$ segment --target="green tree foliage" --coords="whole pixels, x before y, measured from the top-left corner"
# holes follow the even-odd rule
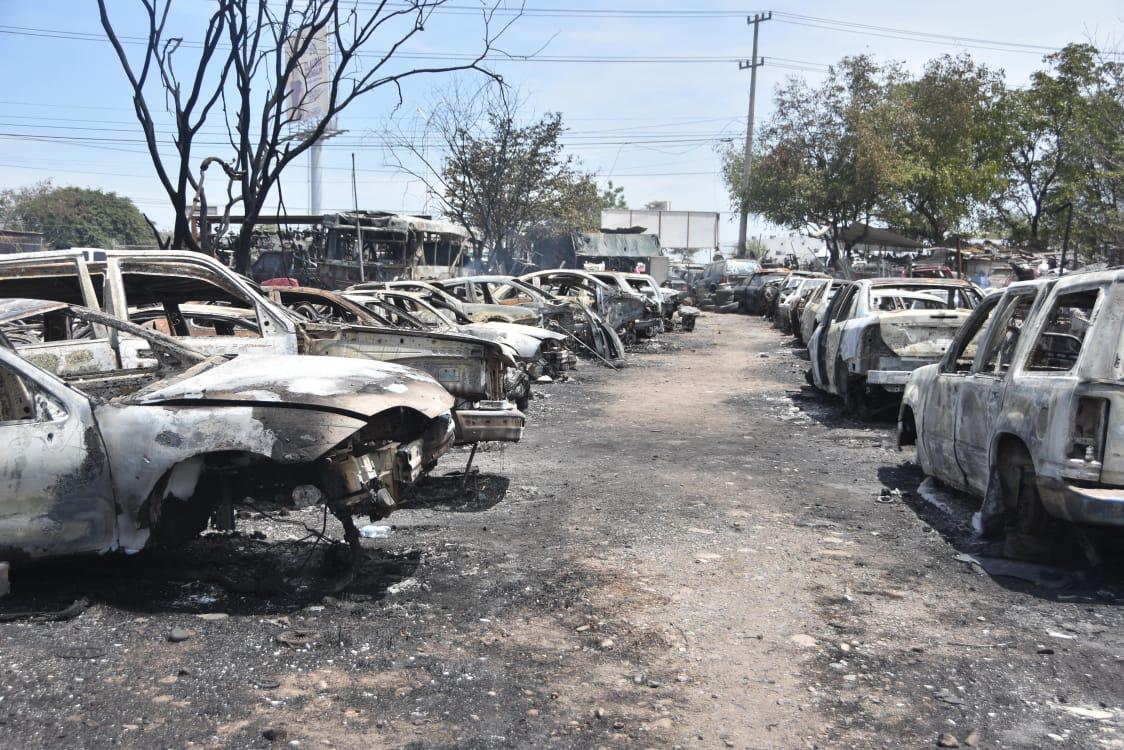
[[[1035,248],[1043,248],[1057,236],[1061,209],[1077,200],[1090,166],[1089,142],[1090,130],[1096,118],[1093,98],[1101,73],[1095,50],[1090,44],[1075,44],[1044,58],[1050,69],[1036,72],[1028,88],[1007,90],[1001,101],[1001,111],[1006,129],[1003,190],[991,201],[1000,222],[1005,225],[1012,239]]]
[[[511,110],[498,109],[487,113],[485,127],[478,131],[456,126],[449,140],[449,151],[443,166],[444,199],[450,213],[465,225],[477,231],[480,246],[491,248],[494,260],[506,258],[515,239],[533,225],[546,222],[556,215],[564,195],[575,180],[571,157],[565,155],[559,139],[563,129],[561,114],[549,113],[531,123],[520,123]]]
[[[111,192],[73,187],[55,188],[47,181],[24,188],[0,192],[0,223],[9,228],[43,233],[45,246],[57,248],[80,247],[97,247],[108,248],[115,244],[153,244],[153,231],[143,215],[129,199]]]
[[[757,146],[748,201],[750,210],[781,226],[800,231],[821,230],[831,254],[830,263],[837,266],[841,253],[848,254],[858,239],[843,234],[853,222],[867,223],[899,180],[905,165],[894,149],[892,136],[899,110],[888,104],[892,89],[905,78],[898,66],[879,66],[868,56],[849,57],[832,67],[823,83],[813,88],[801,79],[791,78],[776,91],[773,117],[765,123]],[[742,157],[736,145],[724,153],[724,175],[735,206],[740,205]]]
[[[921,76],[895,87],[889,103],[897,109],[897,123],[893,133],[893,146],[905,165],[880,211],[883,220],[900,231],[940,244],[952,233],[964,231],[976,208],[986,203],[1001,187],[1004,134],[996,109],[1003,92],[1002,76],[964,54],[954,57],[946,55],[928,62]]]
[[[868,57],[844,58],[818,87],[793,78],[776,90],[773,116],[762,126],[748,199],[751,210],[782,227],[823,233],[834,261],[862,237],[841,234],[852,222],[877,223],[936,244],[949,241],[950,235],[993,229],[1016,243],[1035,248],[1059,248],[1069,208],[1074,212],[1071,244],[1088,258],[1120,262],[1124,231],[1124,62],[1087,44],[1072,44],[1046,57],[1026,88],[1007,87],[1001,73],[975,63],[968,55],[946,56],[930,61],[918,77],[906,77],[897,64],[878,65]],[[735,208],[741,203],[741,148],[732,145],[724,151],[723,173]]]

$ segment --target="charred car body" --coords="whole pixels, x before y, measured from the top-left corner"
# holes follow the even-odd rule
[[[901,393],[911,371],[941,359],[961,325],[982,297],[979,290],[969,282],[961,280],[868,279],[854,282],[834,299],[825,312],[824,320],[808,342],[812,381],[819,388],[842,398],[848,411],[863,413],[873,398]]]
[[[801,342],[806,344],[822,321],[824,312],[830,303],[849,282],[833,279],[829,279],[827,283],[813,290],[805,303],[801,314],[799,330],[799,338]]]
[[[635,338],[636,323],[645,317],[647,307],[644,300],[640,295],[626,292],[614,286],[609,285],[587,272],[582,271],[553,269],[534,272],[520,277],[521,280],[543,290],[557,298],[573,300],[594,312],[616,332],[630,338]]]
[[[738,311],[750,314],[761,314],[764,310],[766,286],[769,282],[782,280],[790,274],[789,268],[772,268],[770,269],[761,269],[746,277],[735,287],[734,294],[735,299],[738,304]]]
[[[586,348],[607,359],[623,357],[624,351],[615,331],[596,313],[576,300],[557,297],[534,285],[515,277],[507,276],[475,276],[454,278],[434,283],[469,304],[514,305],[533,309],[540,314],[543,328],[565,332]]]
[[[1052,518],[1093,526],[1124,528],[1124,375],[1119,355],[1124,318],[1124,272],[1118,270],[1069,275],[1055,281],[1020,282],[984,299],[958,333],[941,362],[915,370],[908,379],[899,416],[899,444],[916,444],[918,461],[926,474],[983,499],[982,528],[990,533],[1006,527],[1015,546],[1040,540]]]
[[[464,335],[309,321],[265,299],[249,282],[207,256],[197,253],[171,251],[73,250],[0,257],[0,297],[35,297],[101,308],[119,320],[140,320],[207,354],[309,354],[385,361],[412,366],[429,373],[457,399],[454,414],[459,442],[519,441],[526,418],[505,397],[505,371],[517,363],[499,344]],[[211,309],[185,316],[184,307],[202,304]]]
[[[803,310],[804,304],[815,289],[826,284],[830,280],[824,276],[806,277],[802,279],[778,301],[777,312],[774,317],[774,325],[785,333],[794,333],[798,335],[800,317]]]
[[[453,442],[452,397],[427,374],[378,362],[287,356],[209,357],[174,340],[95,311],[49,300],[0,299],[0,438],[8,448],[0,453],[0,560],[17,561],[118,550],[135,552],[151,544],[174,545],[193,538],[211,522],[220,528],[234,528],[233,501],[244,497],[269,498],[311,485],[344,525],[350,542],[358,543],[352,515],[384,516],[396,507],[402,488],[430,469]]]
[[[433,281],[418,281],[400,280],[385,283],[375,282],[353,285],[344,290],[348,292],[361,292],[385,289],[392,289],[411,292],[421,295],[436,307],[455,311],[464,317],[476,322],[503,322],[536,326],[542,323],[541,315],[534,308],[511,304],[496,304],[469,302],[459,299]]]

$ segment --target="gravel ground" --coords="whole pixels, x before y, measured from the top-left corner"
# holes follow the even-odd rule
[[[541,386],[522,444],[478,453],[479,474],[462,483],[463,450],[448,456],[408,509],[393,514],[389,538],[367,540],[362,574],[347,591],[330,593],[342,562],[337,549],[306,537],[324,521],[313,508],[268,517],[245,512],[235,535],[209,535],[180,552],[12,571],[13,595],[0,603],[0,619],[22,610],[56,611],[82,599],[89,607],[63,621],[23,618],[0,624],[0,737],[4,747],[302,747],[306,748],[701,747],[773,748],[932,747],[940,740],[989,748],[1124,748],[1123,630],[1124,568],[1113,554],[1100,569],[1015,567],[995,576],[995,551],[970,532],[971,500],[922,482],[911,453],[894,449],[892,424],[863,424],[840,417],[838,405],[805,387],[801,352],[756,318],[710,314],[689,334],[667,334],[638,348],[620,373],[584,361],[572,382]]]

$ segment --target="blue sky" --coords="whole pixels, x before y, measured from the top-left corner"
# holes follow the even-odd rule
[[[623,186],[630,205],[638,207],[651,200],[669,200],[675,209],[729,211],[729,200],[718,173],[717,142],[743,139],[749,75],[733,61],[750,55],[751,34],[744,15],[761,9],[779,12],[761,28],[761,51],[767,63],[759,72],[758,122],[770,115],[772,89],[789,74],[818,79],[824,66],[846,55],[864,53],[901,61],[916,71],[932,56],[965,50],[979,60],[1006,71],[1010,82],[1020,85],[1041,62],[1042,47],[1054,48],[1073,41],[1119,42],[1124,35],[1124,9],[1117,0],[1072,0],[1062,5],[1051,2],[805,2],[758,6],[729,2],[526,0],[535,14],[518,19],[498,45],[514,55],[660,58],[666,63],[507,61],[497,57],[491,65],[526,96],[535,112],[560,111],[568,128],[566,149],[601,180]],[[94,0],[0,0],[0,64],[7,74],[0,100],[0,187],[14,187],[49,178],[57,184],[96,187],[126,195],[161,226],[168,227],[171,215],[140,139],[123,74],[108,42],[59,37],[102,35]],[[395,171],[381,144],[386,127],[414,127],[446,81],[434,77],[414,79],[406,88],[402,107],[390,92],[372,94],[344,113],[338,126],[347,131],[325,150],[323,209],[351,207],[350,160],[354,151],[359,169],[359,200],[361,207],[411,211],[436,210],[421,184]],[[482,29],[475,14],[442,13],[411,44],[411,52],[471,52],[477,50]],[[176,0],[170,25],[187,39],[200,38],[210,5],[206,0]],[[307,208],[307,168],[298,161],[284,183],[285,204],[292,213]],[[110,10],[127,34],[139,32],[140,2],[133,0],[111,0]],[[736,239],[736,221],[723,214],[722,242]],[[658,10],[706,12],[699,17],[659,15]],[[928,32],[930,41],[885,29]],[[479,0],[450,0],[456,9],[479,5]],[[994,41],[1036,46],[1018,50],[1000,48]],[[832,21],[872,25],[874,30],[839,25]],[[677,58],[724,58],[708,63]],[[755,232],[776,231],[755,221]]]

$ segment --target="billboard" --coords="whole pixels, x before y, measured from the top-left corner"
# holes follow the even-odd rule
[[[604,209],[601,214],[601,227],[608,229],[617,229],[638,226],[644,227],[646,232],[657,235],[661,246],[674,249],[718,248],[719,212],[693,211]]]
[[[330,103],[331,79],[330,67],[331,63],[327,29],[325,28],[314,36],[291,72],[287,83],[286,96],[290,112],[290,121],[296,124],[319,121],[328,114]],[[302,45],[306,31],[300,30],[289,36],[285,41],[287,65]]]

